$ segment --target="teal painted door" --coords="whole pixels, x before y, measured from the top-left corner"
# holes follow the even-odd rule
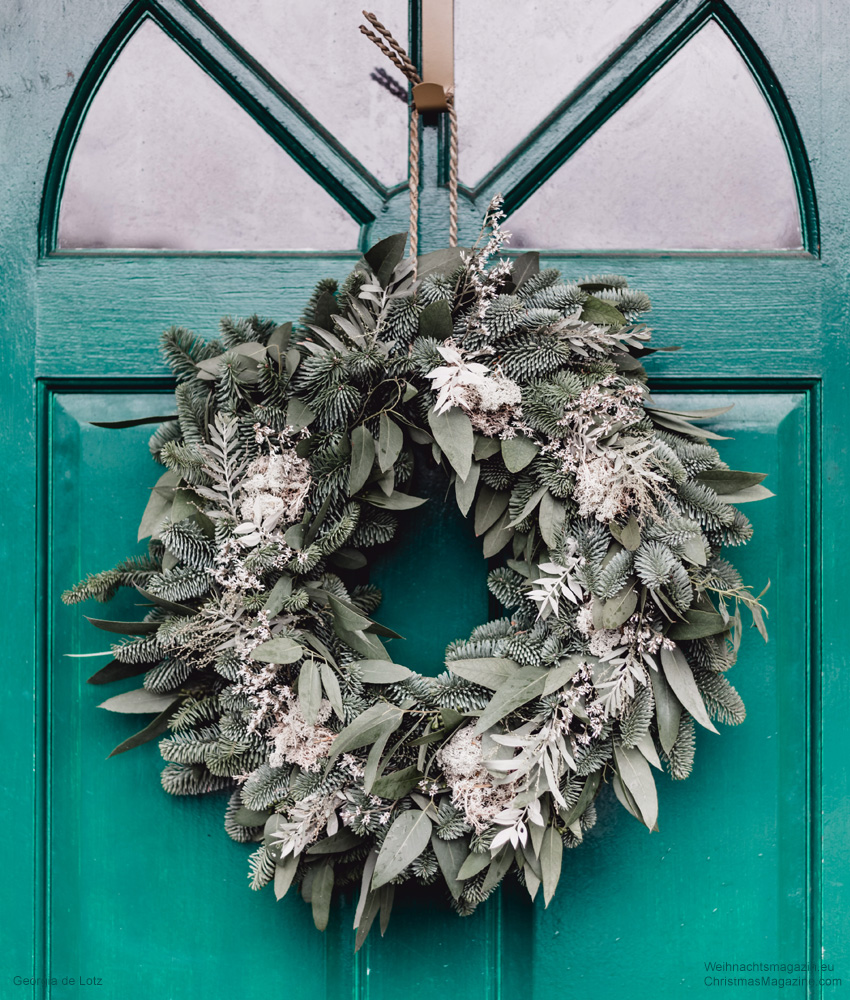
[[[397,902],[390,929],[353,957],[352,897],[339,900],[326,935],[317,934],[301,901],[248,891],[245,848],[223,834],[221,798],[175,799],[161,791],[156,745],[104,760],[133,724],[97,709],[101,693],[85,683],[91,661],[64,656],[99,650],[98,636],[58,594],[81,575],[113,564],[134,545],[137,519],[157,470],[146,454],[144,427],[115,433],[90,422],[171,411],[156,335],[173,321],[210,335],[222,314],[296,318],[316,278],[345,275],[359,248],[405,226],[405,195],[371,176],[192,2],[122,4],[119,0],[34,0],[6,17],[0,85],[0,150],[6,191],[2,202],[3,507],[6,728],[2,996],[74,997],[92,979],[108,998],[174,997],[398,998],[427,990],[479,1000],[579,991],[589,997],[751,996],[754,988],[711,980],[765,973],[712,972],[706,963],[829,963],[828,979],[850,979],[843,886],[848,869],[847,738],[842,709],[850,699],[848,673],[842,673],[848,345],[846,279],[850,257],[846,11],[840,1],[665,4],[538,130],[480,184],[461,193],[461,240],[473,238],[483,207],[499,187],[516,210],[710,17],[735,39],[776,115],[795,181],[804,250],[767,252],[545,253],[545,262],[579,278],[589,272],[621,272],[653,298],[656,339],[685,348],[651,362],[656,394],[674,406],[736,405],[718,424],[729,466],[764,470],[777,497],[752,511],[756,540],[737,559],[748,581],[770,581],[770,644],[749,636],[733,678],[749,709],[745,724],[718,737],[700,733],[696,771],[688,781],[660,786],[660,832],[650,836],[605,794],[586,843],[567,856],[559,895],[546,911],[508,888],[468,919],[457,918],[437,896]],[[220,253],[57,250],[56,233],[66,164],[93,93],[132,29],[151,17],[361,225],[360,247],[337,253]],[[407,636],[403,663],[436,672],[446,644],[488,617],[484,565],[469,526],[435,502],[373,572],[387,593],[381,619]],[[423,127],[422,249],[444,244],[448,232],[441,128]],[[831,996],[816,978],[759,995]],[[456,553],[448,585],[432,560],[433,538]],[[127,597],[112,617],[133,616]]]

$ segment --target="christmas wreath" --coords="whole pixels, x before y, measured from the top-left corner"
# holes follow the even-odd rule
[[[127,636],[93,684],[144,674],[143,686],[103,702],[113,712],[158,712],[151,724],[116,748],[114,754],[161,736],[164,790],[178,795],[230,792],[223,825],[235,841],[258,844],[249,860],[252,889],[272,882],[278,898],[297,884],[320,929],[326,926],[334,887],[359,884],[358,948],[380,910],[384,927],[397,885],[442,880],[457,912],[468,915],[510,873],[548,904],[558,884],[564,847],[575,847],[595,820],[594,799],[608,783],[624,807],[651,830],[657,825],[654,768],[684,779],[693,765],[694,724],[740,723],[745,707],[725,677],[741,642],[743,604],[763,635],[762,606],[720,551],[749,541],[752,527],[737,505],[769,495],[759,474],[730,470],[693,421],[725,411],[675,412],[652,403],[641,358],[652,353],[649,330],[636,322],[650,300],[612,274],[567,284],[533,254],[497,261],[505,237],[495,203],[475,247],[404,258],[405,236],[392,236],[368,251],[343,284],[322,281],[298,324],[223,320],[220,342],[173,327],[162,342],[176,380],[176,417],[160,417],[149,449],[166,470],[154,487],[139,530],[149,552],[84,580],[63,595],[66,602],[110,599],[119,587],[136,587],[150,607],[142,622],[91,621],[102,629]],[[449,476],[460,511],[472,518],[486,558],[496,560],[487,583],[507,614],[448,646],[443,674],[424,677],[393,661],[382,640],[398,635],[374,619],[381,593],[365,578],[366,550],[386,544],[422,500],[405,491],[416,463],[435,463]]]

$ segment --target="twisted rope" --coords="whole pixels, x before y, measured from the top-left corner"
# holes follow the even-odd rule
[[[411,99],[410,107],[409,134],[408,184],[410,205],[409,220],[409,250],[414,262],[414,280],[416,276],[415,265],[418,253],[419,193],[420,172],[419,114]],[[376,45],[411,83],[415,85],[423,82],[405,50],[386,27],[371,13],[364,10],[362,14],[375,30],[371,30],[363,24],[359,26],[360,32]],[[453,92],[448,92],[447,97],[449,125],[449,246],[457,246],[458,220],[458,125]]]

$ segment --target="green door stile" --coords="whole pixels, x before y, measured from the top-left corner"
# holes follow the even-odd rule
[[[749,709],[744,725],[699,737],[697,769],[688,782],[660,782],[661,832],[650,836],[607,796],[599,803],[599,824],[579,849],[565,853],[561,890],[547,911],[508,886],[470,918],[459,919],[435,896],[398,901],[385,939],[375,931],[355,958],[350,927],[357,895],[343,893],[322,936],[301,901],[248,890],[245,849],[223,833],[221,797],[173,798],[160,790],[155,743],[106,762],[106,752],[126,734],[85,681],[92,661],[64,655],[103,648],[76,608],[62,608],[58,593],[82,574],[111,565],[134,544],[137,515],[157,472],[144,447],[150,428],[107,432],[89,422],[162,411],[172,386],[158,353],[158,334],[173,322],[210,337],[224,314],[296,319],[318,278],[343,278],[366,245],[407,226],[406,188],[386,189],[281,94],[192,0],[29,0],[8,13],[0,42],[0,354],[2,358],[3,574],[7,698],[2,946],[0,997],[75,998],[83,989],[62,979],[102,978],[97,996],[117,1000],[283,995],[289,1000],[398,1000],[416,992],[476,1000],[541,999],[565,988],[596,998],[749,997],[757,988],[706,986],[705,962],[827,962],[846,987],[850,981],[850,815],[848,782],[850,673],[844,669],[848,460],[844,437],[850,424],[850,176],[850,71],[845,1],[670,0],[623,55],[619,76],[614,60],[474,190],[461,190],[461,244],[475,238],[485,203],[499,190],[517,205],[582,141],[582,126],[599,127],[663,53],[712,15],[734,35],[776,112],[799,188],[805,252],[541,252],[541,262],[571,277],[618,272],[652,297],[654,342],[683,348],[648,359],[652,392],[674,405],[737,405],[712,427],[733,437],[719,448],[731,467],[761,468],[777,497],[752,511],[756,537],[735,559],[756,589],[769,578],[770,644],[748,634],[732,679]],[[96,79],[141,17],[152,17],[361,224],[360,246],[338,253],[180,253],[55,250],[63,170]],[[381,620],[407,636],[410,666],[436,674],[444,646],[490,616],[479,544],[456,511],[434,505],[409,515],[405,541],[378,560],[372,578],[388,592]],[[444,123],[422,124],[420,253],[446,245],[449,230]],[[431,626],[442,601],[426,548],[434,537],[451,546],[458,569],[449,594],[451,635]],[[816,982],[775,993],[814,1000],[841,994]],[[352,45],[366,43],[352,11]],[[133,600],[121,597],[114,610],[133,614]]]

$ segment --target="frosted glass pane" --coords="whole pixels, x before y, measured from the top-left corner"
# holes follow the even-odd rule
[[[356,248],[360,226],[204,72],[150,20],[131,37],[99,89],[88,112],[71,159],[60,212],[58,238],[59,248],[113,247],[194,250],[324,250]]]
[[[793,249],[802,247],[798,202],[789,162],[775,119],[738,51],[718,25],[711,21],[509,218],[513,247],[581,249]]]
[[[455,0],[455,75],[459,128],[459,175],[462,182],[473,186],[524,138],[629,36],[658,6],[658,0],[540,0],[519,4],[514,0]]]
[[[342,0],[200,0],[204,8],[355,157],[385,185],[403,183],[407,174],[407,82],[387,58],[358,31],[364,5],[374,11],[404,47],[408,47],[408,0],[382,0],[377,7]],[[401,90],[394,94],[374,78],[372,74],[393,80]]]

